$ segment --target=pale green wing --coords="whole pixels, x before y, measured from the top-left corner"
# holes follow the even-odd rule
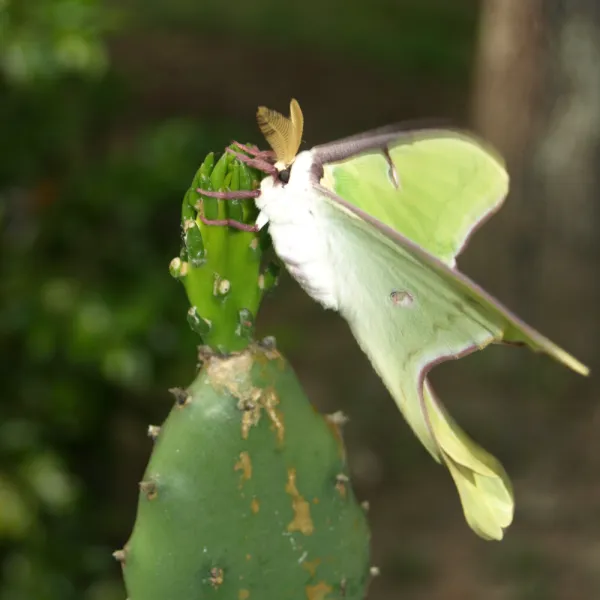
[[[508,190],[508,177],[501,160],[493,150],[474,137],[457,131],[429,129],[407,131],[401,126],[391,126],[312,149],[315,163],[313,183],[333,198],[342,199],[347,208],[378,228],[386,227],[391,238],[420,252],[422,260],[447,280],[460,287],[470,299],[486,306],[503,321],[503,334],[498,341],[529,345],[533,350],[546,352],[579,373],[587,374],[588,369],[560,348],[521,321],[474,283],[447,266],[454,267],[456,255],[463,249],[470,235],[492,214],[499,209]]]
[[[454,270],[403,236],[315,182],[315,186],[323,196],[323,217],[330,240],[330,259],[336,266],[336,280],[340,281],[340,312],[348,322],[360,346],[367,355],[417,436],[432,454],[447,465],[457,485],[467,521],[478,534],[488,539],[501,539],[504,528],[511,523],[514,506],[510,484],[500,464],[470,439],[446,414],[433,395],[425,377],[431,367],[450,358],[457,358],[505,338],[505,331],[519,330],[524,342],[535,349],[547,352],[581,373],[588,371],[583,365],[519,320],[462,274]]]
[[[501,158],[475,138],[448,130],[422,130],[381,136],[371,134],[364,138],[373,146],[372,140],[381,140],[382,147],[373,147],[356,155],[352,146],[352,139],[335,143],[336,147],[351,146],[352,158],[334,161],[324,160],[322,184],[348,201],[404,235],[448,264],[454,265],[454,258],[461,250],[473,230],[500,207],[508,191],[509,180]],[[317,154],[326,153],[330,145],[315,148]]]

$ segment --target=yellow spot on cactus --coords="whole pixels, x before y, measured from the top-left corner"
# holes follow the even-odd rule
[[[309,573],[313,578],[315,576],[317,567],[320,565],[321,561],[322,560],[318,558],[313,561],[305,561],[302,563],[302,567],[309,572]]]
[[[258,424],[263,410],[265,411],[271,422],[279,443],[283,443],[285,435],[285,430],[282,413],[277,407],[280,401],[274,389],[270,388],[263,390],[252,385],[251,369],[254,364],[264,365],[276,360],[280,369],[285,369],[285,361],[279,352],[274,349],[266,350],[255,345],[252,351],[226,357],[210,356],[205,366],[207,379],[210,385],[219,393],[226,392],[239,400],[238,406],[243,413],[242,418],[242,439],[248,439],[250,429]]]
[[[320,501],[318,497],[314,497],[312,501],[314,505],[319,504]]]
[[[260,509],[260,505],[259,502],[256,498],[252,498],[254,499],[251,502],[251,509],[254,514],[258,513]]]
[[[292,505],[294,517],[287,527],[288,531],[299,531],[305,535],[311,535],[314,530],[314,525],[311,518],[310,511],[310,505],[301,495],[298,490],[296,483],[296,471],[294,468],[288,469],[288,481],[284,490],[292,497]]]
[[[285,430],[282,413],[276,408],[280,401],[274,389],[270,388],[263,390],[257,388],[253,388],[247,398],[240,400],[239,407],[243,412],[242,421],[242,435],[243,439],[248,439],[250,429],[259,423],[263,409],[271,421],[272,425],[271,427],[276,433],[278,443],[283,443],[285,435]]]
[[[327,596],[332,592],[333,588],[329,585],[322,581],[314,586],[306,586],[305,588],[307,600],[327,600]]]
[[[224,583],[224,572],[222,568],[215,567],[211,569],[210,576],[210,582],[213,587],[217,588]]]
[[[274,389],[270,388],[269,390],[266,390],[264,395],[265,401],[265,409],[272,423],[272,427],[276,432],[277,438],[279,443],[283,443],[285,435],[285,430],[283,422],[283,416],[280,410],[276,408],[280,401]]]
[[[238,599],[241,600],[246,600],[250,597],[250,593],[249,590],[245,589],[240,589],[238,595]]]
[[[243,412],[242,417],[242,424],[241,433],[244,440],[248,439],[250,429],[259,423],[261,415],[261,402],[262,391],[257,388],[252,388],[252,390],[248,397],[241,399],[237,406]]]
[[[241,470],[240,482],[239,487],[241,489],[243,485],[244,481],[249,480],[252,476],[252,466],[250,457],[248,453],[244,451],[240,453],[240,457],[239,461],[235,463],[234,470],[236,471]]]
[[[246,554],[246,559],[247,561],[251,560],[252,556],[251,554]]]
[[[253,361],[253,357],[251,353],[246,352],[226,357],[210,356],[207,367],[207,378],[214,389],[219,392],[227,392],[239,400],[243,400],[249,397],[253,387],[249,376]]]

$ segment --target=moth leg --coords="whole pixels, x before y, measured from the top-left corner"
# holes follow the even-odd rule
[[[268,150],[264,151],[260,150],[255,146],[250,146],[242,144],[235,141],[231,143],[239,148],[244,152],[256,158],[267,160],[272,163],[276,162],[275,161],[275,155],[272,150]],[[236,150],[229,147],[225,150],[236,155],[240,154]]]
[[[268,175],[275,176],[277,175],[277,170],[272,161],[272,152],[267,151],[258,153],[255,158],[248,157],[244,154],[238,153],[230,148],[227,148],[227,152],[235,155],[237,159],[249,166],[263,172]]]
[[[207,219],[204,215],[202,199],[197,203],[198,217],[202,223],[208,226],[227,226],[242,231],[255,233],[259,231],[258,225],[251,225],[240,222],[233,219]]]
[[[257,146],[250,146],[243,144],[240,143],[234,140],[231,144],[236,146],[239,148],[244,152],[251,155],[252,156],[258,156],[264,153],[264,151],[260,151]]]
[[[251,190],[229,191],[224,192],[204,190],[198,188],[196,191],[200,194],[208,197],[226,200],[256,198],[260,196],[260,190]]]

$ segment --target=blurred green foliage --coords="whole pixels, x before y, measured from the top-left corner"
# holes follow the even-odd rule
[[[7,79],[15,83],[23,83],[38,79],[52,78],[65,72],[77,72],[85,74],[97,74],[106,68],[106,55],[101,35],[116,25],[117,13],[107,11],[100,0],[0,0],[0,69]]]
[[[435,26],[415,1],[402,13],[400,29],[395,2],[342,4],[315,20],[318,1],[295,7],[282,2],[243,3],[233,12],[223,2],[161,1],[103,2],[99,0],[0,0],[0,349],[2,361],[2,396],[0,404],[0,600],[110,600],[124,597],[120,574],[110,552],[121,546],[133,522],[138,480],[149,450],[142,437],[147,423],[160,422],[168,410],[167,388],[190,381],[195,364],[194,337],[185,320],[187,301],[183,290],[168,274],[168,263],[179,252],[179,206],[202,156],[229,143],[233,131],[238,139],[255,139],[254,123],[167,118],[157,124],[140,118],[133,126],[122,117],[144,109],[132,105],[135,85],[110,67],[104,36],[108,34],[125,36],[130,29],[156,26],[193,30],[200,35],[217,31],[269,40],[275,44],[317,44],[320,50],[347,52],[378,65],[395,64],[399,69],[466,74],[475,16],[470,9],[445,10]],[[382,34],[365,37],[365,31],[382,26]],[[336,25],[339,33],[330,37],[327,29]]]

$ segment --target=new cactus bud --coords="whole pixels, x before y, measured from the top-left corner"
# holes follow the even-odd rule
[[[222,352],[240,351],[251,341],[247,331],[240,329],[239,314],[243,309],[251,315],[256,315],[262,295],[258,282],[262,252],[261,233],[241,231],[231,227],[206,224],[203,220],[232,221],[252,226],[258,213],[252,198],[228,199],[209,196],[198,191],[221,193],[251,191],[259,187],[259,174],[235,158],[231,153],[225,152],[217,161],[212,153],[208,155],[196,174],[184,198],[182,209],[183,244],[179,262],[175,259],[170,266],[170,273],[182,281],[192,307],[187,315],[190,326],[200,337],[202,343]]]

